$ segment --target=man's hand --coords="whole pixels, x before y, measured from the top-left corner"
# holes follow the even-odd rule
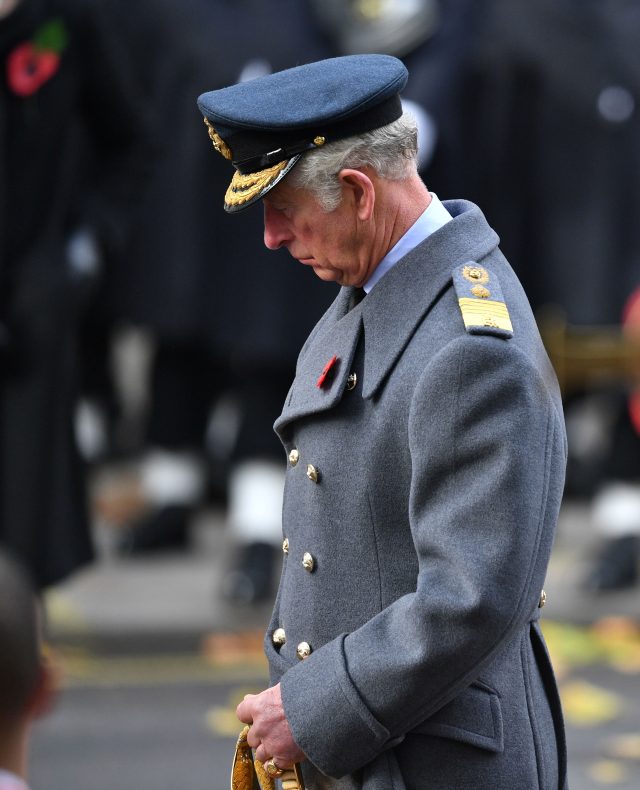
[[[279,684],[256,695],[246,695],[237,708],[237,715],[240,721],[251,725],[247,738],[248,744],[255,749],[255,757],[263,763],[272,757],[279,768],[289,768],[295,763],[304,760],[305,756],[294,741],[282,706],[280,686]]]

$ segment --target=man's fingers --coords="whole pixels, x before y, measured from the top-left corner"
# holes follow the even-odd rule
[[[256,695],[251,695],[249,694],[244,697],[243,701],[239,703],[236,710],[236,714],[239,720],[247,724],[252,724],[253,720],[253,706],[252,702]]]
[[[254,727],[251,727],[247,735],[247,742],[250,747],[254,749],[261,746],[261,740],[259,736],[254,732]]]
[[[238,717],[241,721],[251,725],[247,735],[247,743],[255,752],[255,758],[264,763],[275,755],[277,765],[283,769],[304,759],[304,755],[293,739],[289,726],[286,720],[282,706],[279,686],[274,686],[257,695],[246,695],[241,703],[237,707],[236,712]]]
[[[294,763],[290,760],[284,757],[273,756],[265,746],[261,744],[255,751],[255,758],[263,764],[273,759],[275,765],[279,768],[284,769],[291,768]]]
[[[259,761],[263,763],[268,760],[270,756],[263,745],[261,743],[255,751],[255,758]]]

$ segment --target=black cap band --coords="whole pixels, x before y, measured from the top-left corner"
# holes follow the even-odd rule
[[[348,137],[361,134],[386,125],[400,118],[403,112],[400,97],[396,94],[367,111],[341,121],[328,123],[325,128],[316,128],[272,131],[239,129],[225,139],[234,153],[233,164],[240,173],[247,174],[259,171],[324,144]],[[266,149],[265,153],[255,155],[256,148]],[[316,142],[320,138],[322,142]]]

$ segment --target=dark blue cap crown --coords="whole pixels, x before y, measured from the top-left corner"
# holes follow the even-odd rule
[[[385,55],[354,55],[320,61],[300,66],[201,95],[197,101],[216,149],[233,163],[236,172],[225,198],[225,210],[238,211],[261,198],[289,172],[303,153],[333,141],[379,128],[399,118],[402,112],[399,95],[407,80],[407,70],[399,59]]]

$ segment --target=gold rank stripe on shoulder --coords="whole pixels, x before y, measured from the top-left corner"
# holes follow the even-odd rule
[[[459,303],[466,329],[473,327],[489,327],[499,329],[510,332],[514,332],[508,311],[504,302],[466,297],[460,297]]]

